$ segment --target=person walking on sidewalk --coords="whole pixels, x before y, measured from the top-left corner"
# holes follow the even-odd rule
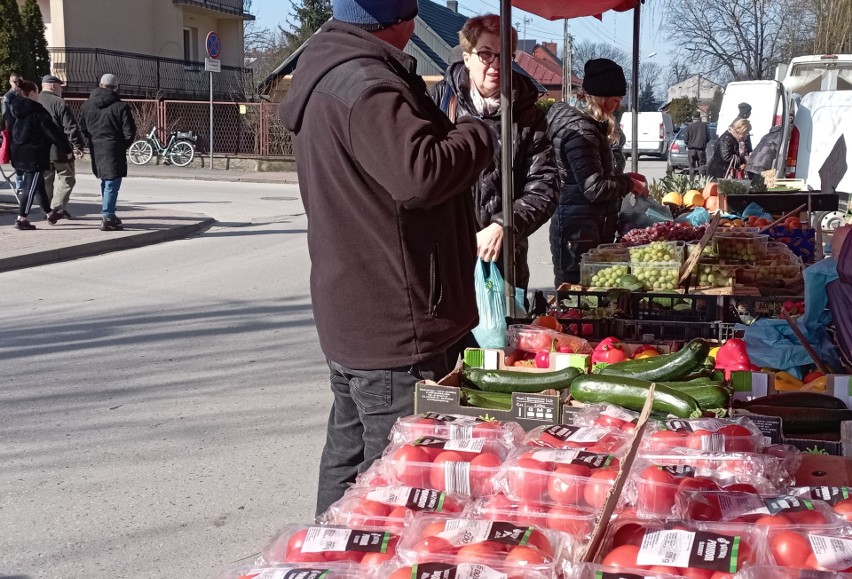
[[[73,155],[68,139],[59,127],[55,125],[50,115],[38,101],[38,89],[34,82],[18,79],[16,85],[20,94],[11,94],[4,121],[9,132],[11,143],[10,151],[12,166],[23,176],[22,190],[18,196],[19,206],[18,215],[15,226],[21,230],[32,230],[37,228],[28,221],[28,215],[34,201],[37,198],[48,219],[54,221],[55,217],[51,210],[44,182],[44,172],[50,167],[50,154],[51,146],[55,146],[61,156],[70,159]]]
[[[709,128],[706,122],[701,121],[701,114],[698,110],[693,112],[693,120],[684,130],[684,140],[688,151],[689,173],[691,179],[697,170],[699,176],[705,176],[707,172],[707,162],[706,149],[711,139]]]
[[[80,118],[81,129],[89,144],[93,173],[101,182],[103,220],[100,229],[104,231],[122,230],[122,222],[115,214],[119,189],[123,178],[127,176],[127,163],[126,152],[136,136],[136,127],[129,105],[121,100],[118,92],[119,86],[118,80],[113,74],[104,74],[100,80],[99,87],[93,90],[89,98],[83,105]]]
[[[452,124],[428,95],[426,84],[416,72],[416,60],[402,51],[413,34],[418,0],[332,0],[333,17],[312,38],[300,59],[292,87],[281,107],[282,124],[294,133],[294,148],[300,190],[308,219],[308,245],[311,258],[311,297],[320,345],[328,361],[333,399],[321,461],[316,513],[323,513],[384,450],[391,427],[397,418],[414,412],[414,386],[419,379],[439,379],[453,368],[464,347],[475,344],[471,332],[478,320],[473,276],[476,260],[476,225],[470,189],[495,153],[496,135],[480,120],[468,115]]]
[[[39,101],[50,114],[55,124],[64,131],[74,151],[74,156],[78,158],[82,157],[82,150],[85,146],[84,138],[79,128],[76,118],[62,97],[62,81],[54,75],[47,75],[42,78],[42,91],[39,95]],[[51,166],[45,173],[45,184],[48,196],[51,200],[51,208],[55,219],[49,222],[54,225],[59,218],[72,218],[66,207],[69,201],[71,192],[76,182],[75,171],[75,161],[61,156],[58,150],[55,146],[51,148]]]

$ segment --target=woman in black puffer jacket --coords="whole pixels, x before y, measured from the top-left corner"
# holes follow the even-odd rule
[[[581,256],[598,245],[614,241],[617,228],[618,214],[623,197],[631,192],[641,195],[648,195],[644,176],[633,173],[620,174],[616,166],[612,146],[618,143],[621,136],[613,115],[626,91],[626,79],[620,66],[608,59],[597,59],[586,62],[583,86],[583,109],[557,102],[547,114],[562,183],[558,207],[550,226],[550,239],[556,287],[564,283],[579,283],[579,268]]]
[[[558,176],[544,113],[536,105],[539,96],[531,80],[513,72],[513,122],[517,136],[514,151],[514,180],[515,287],[527,289],[529,281],[528,237],[548,221],[555,209],[559,189]],[[499,101],[500,80],[499,75],[499,16],[489,14],[469,19],[459,34],[463,61],[448,66],[444,79],[429,90],[433,99],[453,121],[464,116],[481,117],[499,136],[501,131]],[[503,220],[503,206],[500,150],[482,174],[473,189],[474,202],[478,227],[477,240],[478,255],[485,261],[495,261],[502,272]],[[513,51],[517,44],[517,33],[512,29]]]
[[[38,101],[38,89],[34,82],[18,79],[17,86],[19,94],[10,95],[4,121],[10,135],[10,152],[12,165],[19,174],[23,174],[23,184],[19,200],[18,218],[15,225],[18,230],[34,230],[37,228],[28,221],[28,214],[35,199],[38,198],[41,206],[51,224],[56,224],[57,216],[52,212],[44,181],[44,173],[50,166],[50,153],[51,145],[55,145],[62,157],[73,158],[72,150],[66,134],[53,121],[49,113]]]

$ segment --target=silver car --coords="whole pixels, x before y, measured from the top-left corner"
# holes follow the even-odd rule
[[[685,127],[681,127],[678,131],[669,148],[667,168],[667,172],[688,171],[689,165],[688,154],[683,135]],[[707,157],[709,158],[716,141],[716,122],[707,124],[711,134],[711,139],[707,147]]]

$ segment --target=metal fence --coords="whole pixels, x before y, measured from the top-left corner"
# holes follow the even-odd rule
[[[240,103],[214,101],[214,154],[220,154],[265,157],[292,156],[292,135],[281,125],[277,109],[277,103]],[[194,131],[198,136],[196,147],[199,152],[209,153],[209,102],[165,100],[123,99],[130,105],[137,126],[138,138],[144,138],[152,127],[158,127],[158,136],[162,142],[166,140],[170,131]],[[66,101],[77,117],[85,99],[67,98]]]

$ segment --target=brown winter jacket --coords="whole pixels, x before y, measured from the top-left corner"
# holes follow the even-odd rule
[[[476,228],[469,189],[494,155],[489,129],[478,120],[463,119],[454,127],[427,95],[425,83],[415,72],[416,60],[355,26],[330,20],[311,40],[298,62],[291,89],[281,107],[283,124],[294,133],[294,146],[300,190],[308,218],[308,244],[312,262],[311,289],[314,315],[321,346],[328,359],[353,369],[384,369],[409,366],[448,349],[478,323],[473,283]]]

